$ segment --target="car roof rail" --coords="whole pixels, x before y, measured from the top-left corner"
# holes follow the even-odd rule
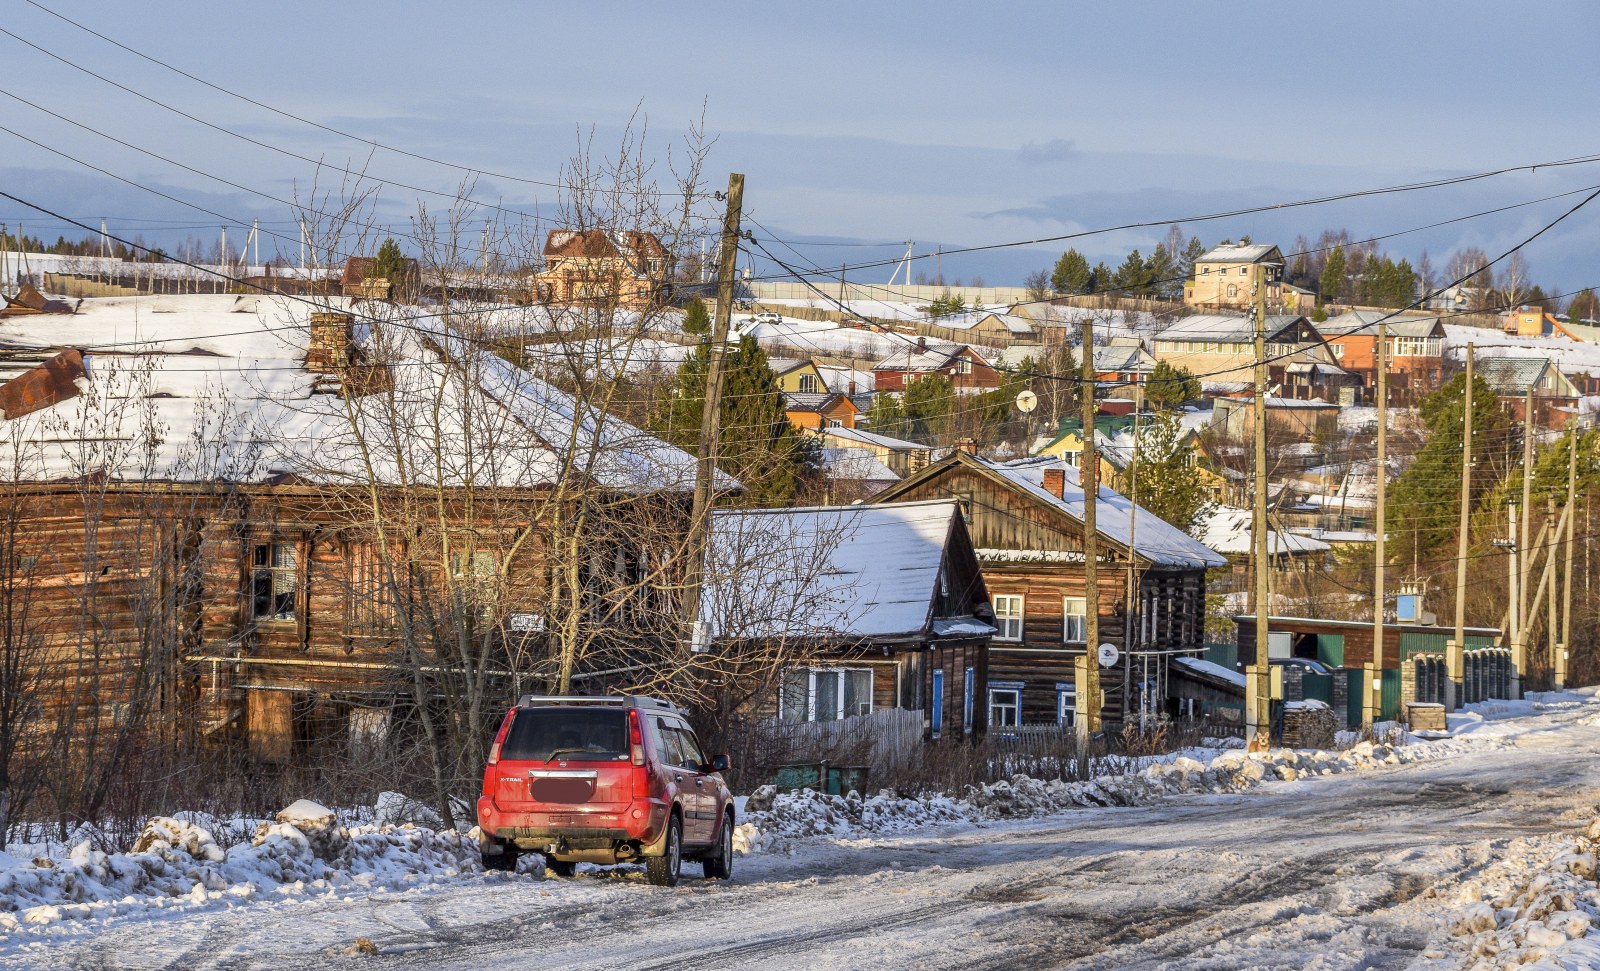
[[[537,705],[583,706],[653,709],[682,714],[682,709],[668,701],[650,696],[620,695],[596,696],[549,695],[526,694],[521,696],[517,703],[518,707],[527,707]]]

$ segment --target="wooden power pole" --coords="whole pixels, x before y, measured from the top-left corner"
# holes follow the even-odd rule
[[[1462,704],[1463,660],[1465,629],[1465,606],[1468,540],[1470,517],[1473,432],[1473,415],[1474,351],[1473,344],[1469,342],[1466,348],[1463,453],[1455,600],[1455,622],[1454,637],[1446,644],[1446,667],[1445,704],[1447,710],[1454,710]]]
[[[1077,737],[1084,742],[1101,728],[1101,710],[1098,656],[1098,612],[1099,608],[1096,503],[1098,495],[1098,461],[1094,438],[1096,405],[1095,400],[1096,377],[1093,362],[1093,319],[1086,316],[1082,322],[1081,370],[1083,386],[1080,396],[1081,404],[1083,446],[1080,452],[1079,478],[1084,497],[1085,627],[1085,654],[1075,660],[1074,677]]]
[[[1572,586],[1572,575],[1574,563],[1574,532],[1578,429],[1573,427],[1570,433],[1566,507],[1564,513],[1566,528],[1564,535],[1565,551],[1565,568],[1563,578],[1563,603],[1561,636],[1553,656],[1553,687],[1558,691],[1566,686],[1567,660],[1571,642]]]
[[[681,618],[691,652],[708,650],[710,637],[699,619],[709,539],[717,444],[720,436],[720,402],[725,376],[725,355],[732,314],[744,184],[744,175],[733,173],[729,178],[720,248],[716,319],[713,326],[698,446],[695,483],[686,548],[688,556]]]
[[[1387,466],[1387,455],[1388,335],[1386,318],[1380,318],[1377,343],[1376,378],[1377,414],[1375,528],[1375,552],[1372,661],[1367,672],[1366,697],[1363,706],[1362,726],[1369,729],[1382,718],[1382,693],[1385,601],[1386,529],[1385,511]]]
[[[1254,485],[1252,535],[1253,582],[1256,620],[1254,663],[1246,667],[1246,730],[1252,747],[1264,749],[1270,745],[1271,715],[1271,692],[1269,650],[1269,603],[1268,580],[1271,566],[1268,551],[1266,435],[1266,414],[1267,372],[1265,345],[1265,295],[1264,264],[1257,264],[1255,281],[1254,378],[1253,427],[1254,451]]]

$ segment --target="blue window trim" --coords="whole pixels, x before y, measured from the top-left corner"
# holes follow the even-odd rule
[[[971,733],[973,729],[973,721],[975,694],[975,669],[969,665],[965,670],[964,700],[963,715],[963,733]]]
[[[932,703],[930,724],[932,737],[936,738],[940,737],[942,730],[944,699],[944,668],[937,668],[932,673],[932,684],[931,699]]]
[[[1062,703],[1063,697],[1069,693],[1076,697],[1076,687],[1074,683],[1068,682],[1057,682],[1055,686],[1056,690],[1056,710],[1057,726],[1063,726],[1067,724],[1066,720],[1063,715],[1063,707]]]

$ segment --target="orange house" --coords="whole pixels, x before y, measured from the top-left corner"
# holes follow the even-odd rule
[[[1442,321],[1436,316],[1421,317],[1394,317],[1386,320],[1389,395],[1391,404],[1412,404],[1442,384],[1445,371],[1443,353],[1445,331]],[[1339,366],[1359,378],[1365,400],[1372,400],[1376,388],[1379,320],[1389,315],[1377,311],[1353,311],[1329,319],[1317,326]]]
[[[1570,331],[1552,315],[1537,307],[1522,306],[1506,315],[1504,326],[1505,333],[1523,337],[1546,337],[1557,336],[1576,341],[1583,340]]]
[[[792,425],[799,429],[818,430],[833,428],[855,428],[857,420],[861,413],[860,409],[847,394],[821,392],[817,393],[785,393],[786,417]]]

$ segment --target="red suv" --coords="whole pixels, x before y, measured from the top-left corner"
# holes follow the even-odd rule
[[[557,875],[571,876],[578,862],[602,863],[643,862],[652,885],[675,886],[684,858],[701,861],[706,878],[726,879],[731,875],[734,806],[721,773],[730,766],[725,754],[708,761],[681,710],[666,702],[648,697],[524,696],[505,717],[491,747],[477,810],[484,865],[488,869],[513,870],[520,850],[542,852]]]

